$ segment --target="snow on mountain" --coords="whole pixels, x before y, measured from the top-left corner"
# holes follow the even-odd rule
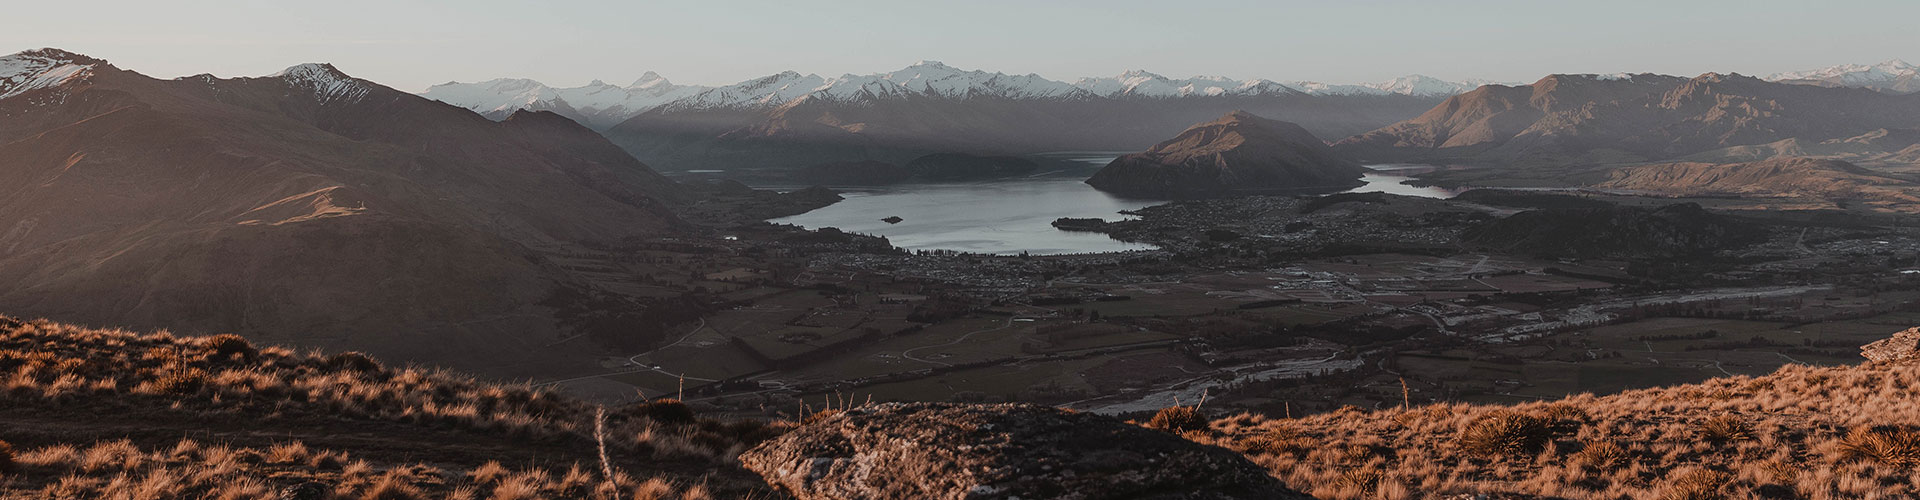
[[[285,79],[294,86],[310,90],[323,103],[344,101],[353,102],[365,97],[371,89],[368,84],[345,74],[329,64],[321,63],[308,63],[290,67],[269,77]]]
[[[652,110],[759,109],[783,106],[802,98],[833,102],[864,103],[879,99],[915,97],[1034,99],[1155,98],[1293,95],[1303,93],[1322,95],[1388,95],[1442,96],[1461,93],[1476,87],[1480,82],[1451,82],[1415,75],[1377,84],[1331,85],[1311,82],[1283,83],[1262,79],[1237,79],[1213,76],[1173,79],[1144,71],[1130,71],[1114,77],[1083,78],[1071,83],[1047,79],[1035,74],[1018,75],[956,68],[936,61],[923,61],[896,71],[861,75],[849,74],[831,78],[789,71],[719,87],[679,86],[650,71],[625,88],[597,81],[581,88],[552,88],[532,80],[502,79],[476,83],[452,82],[432,87],[420,95],[502,119],[516,109],[562,110],[596,128],[607,128],[627,118]]]
[[[477,83],[451,82],[433,86],[419,95],[427,98],[463,107],[484,115],[493,116],[498,113],[503,117],[515,110],[534,106],[538,103],[559,98],[558,91],[536,81],[527,79],[496,79]]]
[[[1899,59],[1894,59],[1871,65],[1849,64],[1811,70],[1779,73],[1765,78],[1772,81],[1801,82],[1814,82],[1828,85],[1867,88],[1882,90],[1911,91],[1912,82],[1920,72],[1920,66],[1916,66]]]
[[[1197,76],[1192,78],[1176,80],[1142,70],[1133,70],[1115,77],[1083,78],[1075,82],[1073,86],[1104,97],[1167,98],[1205,96],[1239,96],[1295,94],[1301,92],[1284,84],[1262,79],[1240,80],[1216,76]]]
[[[1279,95],[1297,93],[1337,96],[1402,94],[1425,97],[1443,97],[1466,92],[1488,82],[1474,80],[1459,82],[1451,82],[1421,75],[1412,75],[1385,82],[1362,84],[1333,84],[1310,81],[1302,81],[1282,83],[1263,79],[1239,80],[1224,77],[1202,76],[1178,80],[1136,69],[1115,77],[1099,78],[1081,78],[1074,85],[1104,97],[1165,97]]]
[[[1307,94],[1322,95],[1346,96],[1353,95],[1385,95],[1389,92],[1368,84],[1333,84],[1309,81],[1299,81],[1286,84]]]
[[[910,91],[922,94],[949,97],[980,97],[985,96],[1018,99],[1040,99],[1073,97],[1082,94],[1081,90],[1070,84],[1046,79],[1036,74],[1012,75],[974,70],[960,70],[936,61],[923,61],[901,70],[877,76],[900,85]]]
[[[99,61],[93,60],[55,49],[38,49],[0,57],[0,100],[34,90],[52,87],[89,76]]]
[[[711,109],[775,107],[819,90],[829,81],[825,78],[812,74],[802,75],[792,70],[751,80],[732,85],[706,89],[687,97],[667,103],[663,106],[672,109]]]
[[[1423,75],[1416,74],[1398,78],[1385,82],[1365,85],[1380,90],[1386,93],[1428,97],[1440,97],[1461,94],[1492,82],[1484,80],[1469,80],[1458,82],[1447,81]]]
[[[570,110],[580,113],[589,126],[610,126],[625,118],[656,108],[663,104],[695,95],[709,87],[676,85],[650,70],[630,85],[622,87],[596,80],[583,87],[555,88],[530,79],[498,79],[474,83],[451,82],[432,86],[420,96],[459,106],[496,119],[505,117],[520,109],[543,110]]]

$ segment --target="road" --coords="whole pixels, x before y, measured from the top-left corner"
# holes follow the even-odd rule
[[[599,378],[615,375],[653,371],[669,376],[704,382],[716,382],[716,379],[693,377],[668,372],[662,369],[656,368],[651,364],[638,361],[639,357],[648,356],[665,349],[677,346],[707,327],[707,322],[706,318],[701,318],[698,325],[686,335],[670,344],[642,353],[630,356],[628,362],[635,365],[639,368],[557,380],[535,384],[535,387],[550,386],[576,381]]]
[[[1003,330],[1011,327],[1015,318],[1009,317],[1002,326],[995,328],[985,329],[969,332],[954,340],[943,344],[930,345],[909,349],[902,352],[902,357],[912,360],[917,361],[945,366],[953,366],[951,363],[914,357],[912,353],[918,351],[933,348],[953,346],[962,343],[974,335],[989,332]]]

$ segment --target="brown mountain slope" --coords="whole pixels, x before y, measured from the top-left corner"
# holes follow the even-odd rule
[[[49,56],[89,68],[61,84],[0,99],[0,178],[0,282],[0,308],[87,323],[246,333],[309,345],[353,346],[392,358],[447,363],[499,375],[562,353],[528,351],[558,333],[552,312],[536,305],[569,280],[539,253],[581,243],[673,231],[683,225],[658,201],[672,184],[588,130],[549,113],[522,113],[498,124],[463,110],[347,76],[327,65],[301,65],[275,77],[154,79],[78,55],[48,50]]]
[[[1768,82],[1746,76],[1709,74],[1689,79],[1649,74],[1616,77],[1587,75],[1551,75],[1529,86],[1488,86],[1452,98],[1419,117],[1340,141],[1336,148],[1367,160],[1460,160],[1491,163],[1609,163],[1667,159],[1728,147],[1765,144],[1794,137],[1813,142],[1856,136],[1880,128],[1912,127],[1920,123],[1920,97],[1891,95],[1864,89],[1829,88]]]
[[[1883,203],[1912,203],[1920,200],[1916,195],[1920,190],[1911,183],[1878,175],[1870,171],[1842,161],[1805,158],[1777,158],[1754,162],[1726,164],[1704,163],[1675,163],[1638,166],[1615,170],[1610,179],[1595,187],[1658,193],[1681,196],[1714,196],[1729,195],[1775,197],[1798,197],[1840,201],[1859,200]]]
[[[1358,185],[1365,168],[1333,152],[1325,143],[1301,127],[1290,123],[1266,119],[1238,110],[1213,121],[1194,125],[1179,135],[1144,152],[1120,156],[1085,182],[1101,190],[1128,196],[1153,197],[1205,197],[1257,192],[1335,190]]]

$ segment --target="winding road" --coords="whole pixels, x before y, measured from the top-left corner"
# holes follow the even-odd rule
[[[912,360],[917,361],[945,366],[953,366],[953,364],[940,361],[914,357],[912,353],[918,351],[933,348],[953,346],[962,343],[972,336],[977,334],[1003,330],[1011,327],[1015,318],[1009,317],[1003,325],[995,328],[983,329],[969,332],[947,343],[918,347],[906,350],[902,352],[902,357]]]

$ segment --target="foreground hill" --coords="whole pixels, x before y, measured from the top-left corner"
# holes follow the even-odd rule
[[[707,420],[671,400],[603,408],[530,387],[491,385],[446,372],[389,367],[358,353],[300,355],[227,336],[195,338],[89,329],[0,317],[0,461],[0,498],[641,498],[1010,498],[1293,498],[1296,491],[1327,499],[1456,497],[1601,499],[1824,498],[1908,498],[1920,492],[1920,424],[1916,328],[1866,347],[1872,361],[1855,367],[1788,366],[1764,377],[1734,376],[1688,385],[1506,405],[1441,403],[1372,410],[1351,407],[1301,418],[1243,414],[1208,419],[1200,407],[1172,407],[1135,427],[1106,417],[1027,405],[889,404],[825,409],[797,423]]]
[[[1353,408],[1295,420],[1243,414],[1219,419],[1203,430],[1184,434],[1194,440],[1239,448],[1295,488],[1321,498],[1437,498],[1455,494],[1491,494],[1492,498],[1659,499],[1770,498],[1911,498],[1920,494],[1920,478],[1913,473],[1920,460],[1919,364],[1909,358],[1838,367],[1787,366],[1765,377],[1734,376],[1674,387],[1636,390],[1608,396],[1574,395],[1560,400],[1504,405],[1436,404],[1372,411]],[[1889,348],[1912,356],[1914,329],[1899,335]]]
[[[1343,140],[1336,147],[1366,160],[1470,161],[1488,163],[1612,163],[1662,160],[1737,146],[1764,144],[1791,138],[1815,142],[1856,136],[1884,128],[1910,128],[1920,124],[1920,96],[1895,95],[1859,88],[1834,88],[1771,82],[1735,74],[1706,74],[1693,78],[1653,75],[1552,75],[1524,86],[1490,85],[1452,98],[1416,118]]]
[[[673,184],[584,127],[549,112],[519,112],[500,122],[344,74],[327,64],[300,65],[268,77],[223,79],[205,76],[158,80],[86,56],[48,49],[0,57],[0,169],[0,282],[0,306],[11,311],[93,324],[236,332],[306,345],[347,346],[396,359],[427,360],[508,376],[554,352],[525,349],[552,341],[559,328],[553,311],[539,304],[572,283],[544,254],[595,241],[677,232],[685,225],[662,202],[676,196]]]
[[[1236,111],[1212,121],[1195,125],[1180,134],[1146,151],[1120,156],[1085,181],[1095,188],[1120,195],[1156,198],[1174,198],[1219,196],[1260,192],[1334,190],[1357,186],[1365,168],[1333,152],[1324,142],[1296,124],[1262,118],[1243,111]]]
[[[781,430],[758,422],[726,422],[695,418],[683,405],[667,401],[603,408],[528,386],[491,385],[446,372],[387,366],[358,353],[300,355],[279,347],[258,348],[232,335],[198,338],[83,329],[53,322],[0,320],[0,422],[0,498],[295,498],[299,499],[534,498],[778,498],[755,475],[730,464],[734,455]]]

